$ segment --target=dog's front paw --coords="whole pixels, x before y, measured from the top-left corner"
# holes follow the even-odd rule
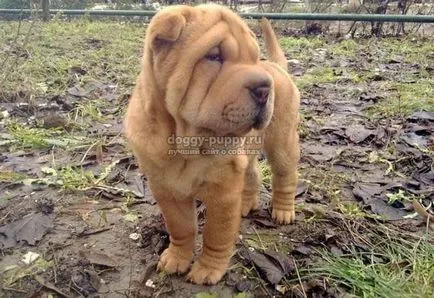
[[[222,278],[225,273],[226,269],[226,267],[218,268],[213,268],[205,266],[198,260],[193,264],[192,268],[187,277],[188,280],[196,284],[205,284],[212,285],[217,283]]]
[[[294,222],[295,220],[295,211],[294,209],[290,210],[283,210],[275,208],[273,208],[272,213],[272,217],[275,222],[279,224],[289,224]]]
[[[191,264],[192,257],[187,257],[183,256],[178,252],[176,248],[172,247],[168,247],[161,255],[157,267],[158,270],[163,271],[169,274],[177,273],[181,274],[187,271]]]

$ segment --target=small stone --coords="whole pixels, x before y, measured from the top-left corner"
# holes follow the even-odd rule
[[[150,279],[149,279],[145,282],[145,286],[150,288],[154,288],[156,287],[152,280]]]
[[[129,238],[133,240],[134,241],[136,241],[140,239],[141,237],[142,236],[138,233],[131,233],[129,236]]]
[[[29,265],[31,264],[38,259],[40,255],[37,253],[35,253],[30,251],[26,253],[21,260],[24,264]]]

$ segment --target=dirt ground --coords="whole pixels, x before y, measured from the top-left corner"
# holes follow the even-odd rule
[[[431,222],[434,216],[434,40],[424,37],[340,39],[329,36],[317,37],[289,36],[280,40],[288,56],[288,66],[302,92],[302,122],[300,126],[302,157],[299,167],[300,177],[297,198],[297,220],[294,225],[277,226],[270,220],[269,207],[270,191],[269,170],[262,160],[263,185],[260,210],[243,219],[240,236],[230,270],[216,286],[199,286],[186,282],[184,276],[169,276],[155,271],[158,256],[168,244],[168,236],[158,208],[122,136],[122,117],[139,65],[143,28],[136,25],[81,21],[65,23],[56,21],[31,34],[28,42],[24,35],[14,38],[19,23],[0,24],[6,30],[0,34],[0,63],[6,59],[0,90],[0,280],[2,297],[341,297],[357,296],[375,297],[409,293],[416,297],[432,297],[434,285],[434,240]],[[348,265],[334,266],[343,260],[355,261],[367,267],[377,265],[385,274],[359,277],[361,270],[333,271],[332,268],[354,268]],[[425,247],[422,265],[406,259],[406,254],[393,248],[392,243],[419,254],[419,247]],[[403,282],[395,289],[387,277],[403,273]],[[206,217],[203,206],[198,207],[200,230]]]

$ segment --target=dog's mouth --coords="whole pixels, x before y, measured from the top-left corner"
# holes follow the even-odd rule
[[[266,125],[268,121],[267,114],[268,116],[268,108],[264,106],[264,107],[259,108],[254,112],[249,115],[250,116],[248,120],[246,119],[242,119],[245,121],[231,121],[228,119],[226,119],[227,121],[236,126],[229,134],[240,136],[244,135],[248,133],[253,129],[259,130],[264,128]]]
[[[262,128],[263,126],[264,120],[258,116],[255,119],[254,123],[252,127],[253,128],[257,130]]]
[[[270,109],[269,105],[259,107],[244,107],[244,111],[239,108],[235,108],[222,111],[220,121],[215,122],[213,121],[205,121],[196,126],[200,133],[209,136],[215,136],[219,137],[232,136],[242,137],[249,133],[253,129],[259,130],[265,128],[269,119]]]
[[[263,108],[260,108],[257,114],[254,118],[252,128],[257,130],[262,129],[265,127],[267,120],[267,110],[264,106]]]

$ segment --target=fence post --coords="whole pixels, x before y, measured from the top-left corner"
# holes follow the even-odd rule
[[[42,14],[43,20],[45,21],[49,21],[50,17],[49,6],[49,0],[41,0]]]

